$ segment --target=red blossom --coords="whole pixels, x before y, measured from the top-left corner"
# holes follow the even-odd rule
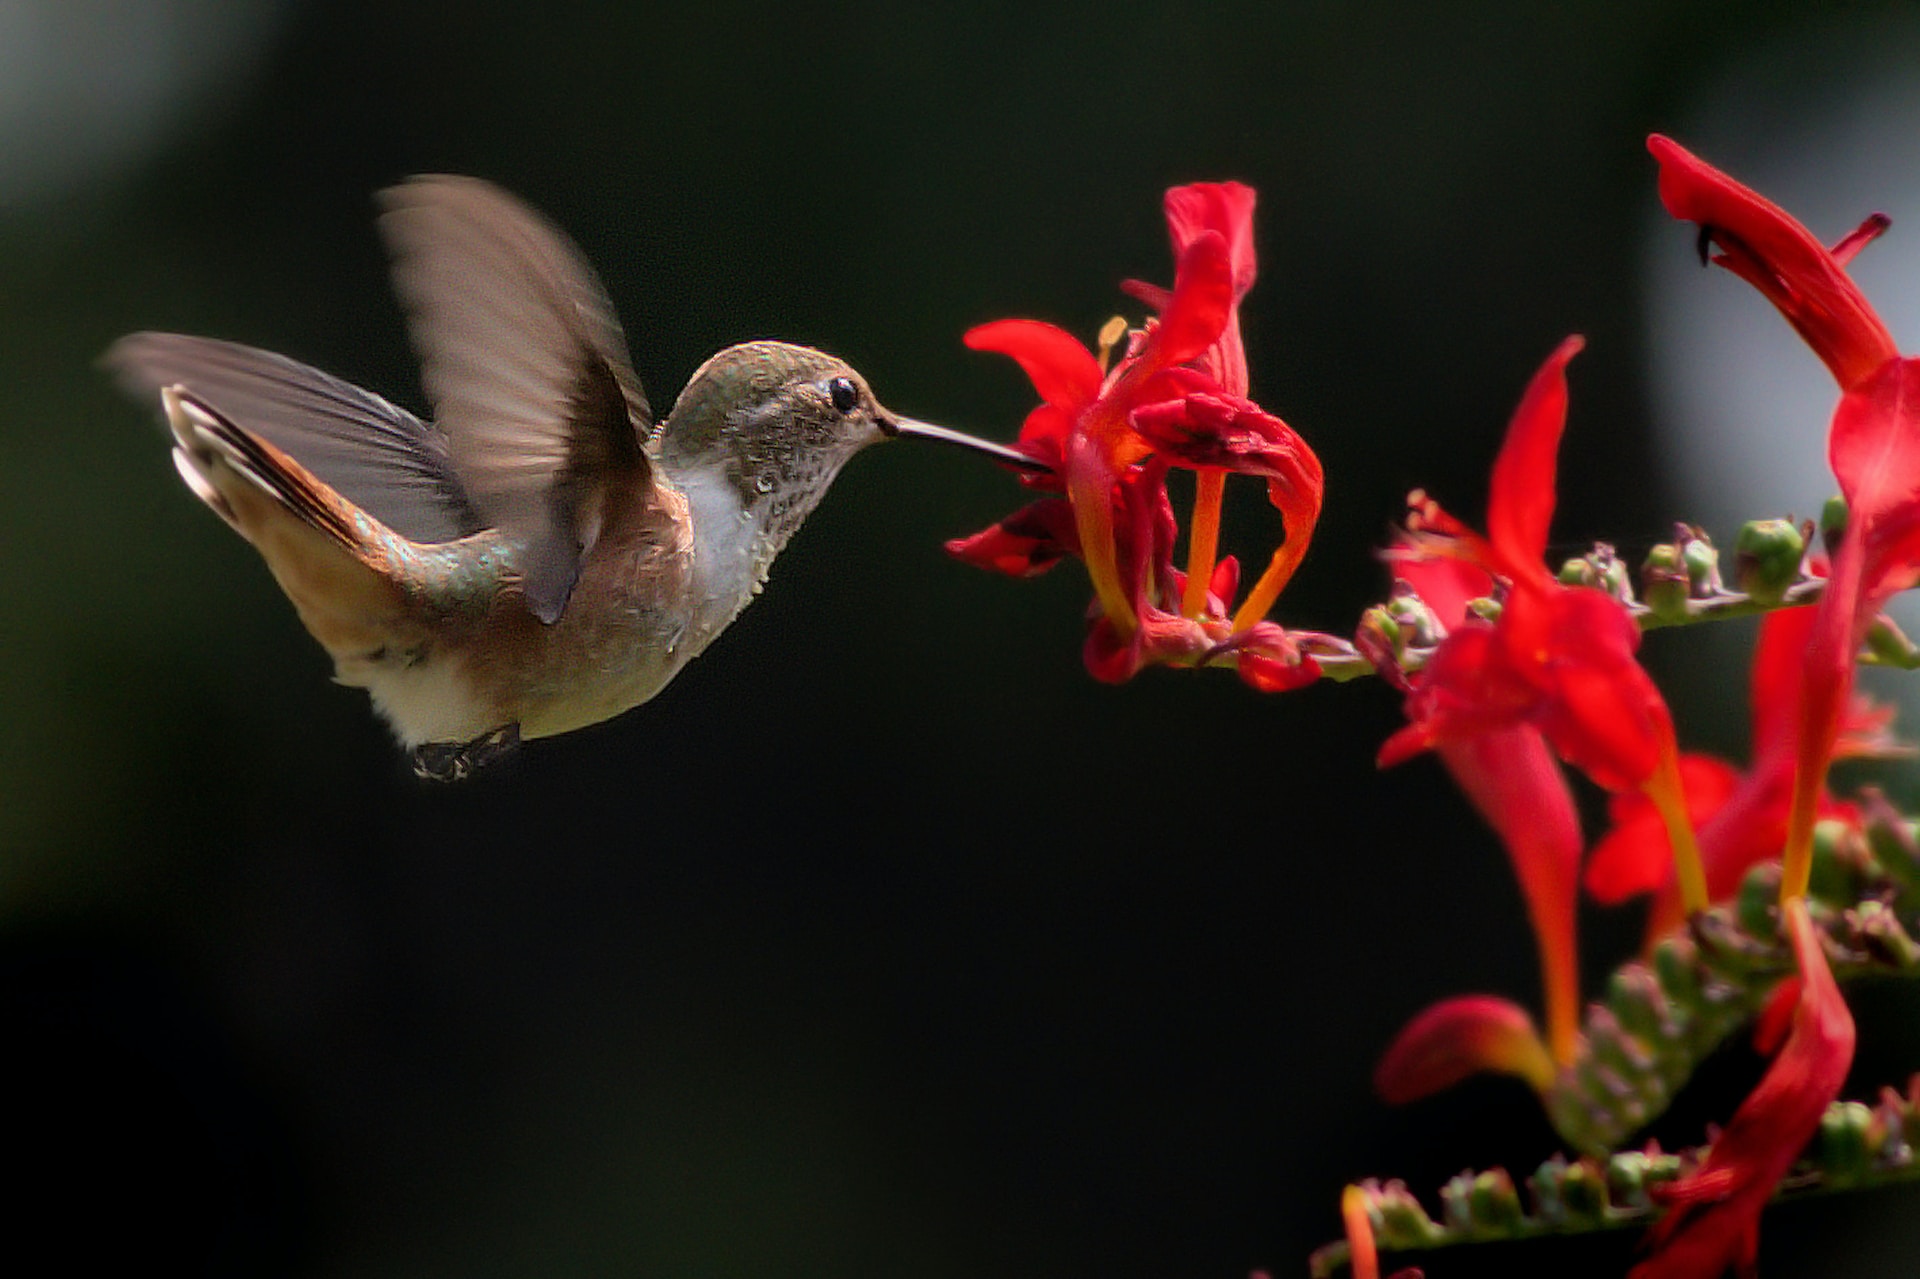
[[[1418,494],[1406,543],[1394,553],[1398,560],[1459,557],[1506,582],[1506,596],[1497,622],[1467,619],[1451,631],[1412,680],[1405,707],[1411,723],[1388,739],[1378,754],[1381,766],[1396,764],[1428,748],[1524,725],[1537,730],[1559,755],[1608,790],[1642,790],[1655,802],[1682,849],[1680,860],[1691,908],[1706,904],[1693,858],[1671,717],[1661,695],[1636,659],[1640,630],[1621,604],[1599,591],[1562,585],[1547,570],[1544,557],[1555,500],[1556,458],[1567,410],[1566,365],[1582,347],[1581,338],[1564,341],[1532,379],[1513,418],[1493,471],[1484,539]]]
[[[1246,397],[1248,378],[1236,307],[1255,279],[1251,188],[1229,183],[1180,186],[1167,194],[1166,210],[1177,263],[1173,288],[1128,284],[1159,311],[1111,370],[1065,331],[1035,320],[1006,320],[976,327],[966,335],[967,346],[1009,355],[1021,364],[1043,400],[1024,423],[1017,447],[1053,469],[1030,483],[1065,492],[1065,507],[1039,502],[980,534],[948,543],[949,550],[969,562],[1021,577],[1041,572],[1068,554],[1084,558],[1098,598],[1084,656],[1096,678],[1124,681],[1146,664],[1234,664],[1256,688],[1291,687],[1318,677],[1318,666],[1293,643],[1256,628],[1305,553],[1320,509],[1325,482],[1316,456],[1291,428]],[[1285,527],[1285,543],[1238,611],[1229,616],[1238,567],[1221,576],[1215,556],[1220,479],[1229,472],[1263,477]],[[1166,470],[1176,465],[1200,472],[1200,486],[1187,574],[1175,570],[1171,553],[1179,532],[1164,490]]]
[[[1848,260],[1889,225],[1883,215],[1873,215],[1831,250],[1783,210],[1661,135],[1652,135],[1647,146],[1660,164],[1659,192],[1670,215],[1700,226],[1703,253],[1710,242],[1720,250],[1712,260],[1749,282],[1774,304],[1832,371],[1843,388],[1857,384],[1898,353],[1890,333],[1844,269]]]
[[[1540,1051],[1555,1061],[1570,1061],[1577,1048],[1579,1005],[1577,931],[1577,887],[1583,842],[1578,815],[1563,772],[1538,727],[1521,722],[1441,741],[1436,751],[1456,783],[1501,838],[1523,892],[1539,952],[1547,1013],[1547,1044]],[[1442,1059],[1475,1069],[1515,1073],[1514,1034],[1488,1036],[1480,1019],[1434,1017],[1437,1009],[1480,1001],[1526,1016],[1504,1001],[1478,996],[1439,1004],[1408,1025],[1380,1065],[1376,1079],[1384,1096],[1406,1092],[1413,1074],[1405,1065]],[[1485,570],[1468,560],[1422,558],[1415,548],[1403,546],[1388,553],[1397,577],[1411,587],[1450,631],[1466,624],[1468,601],[1490,594],[1494,582]],[[1457,1077],[1436,1076],[1418,1095],[1452,1084]]]
[[[1763,1079],[1737,1110],[1697,1169],[1653,1193],[1671,1207],[1648,1233],[1649,1255],[1632,1270],[1628,1279],[1711,1279],[1733,1268],[1749,1274],[1756,1260],[1760,1212],[1817,1129],[1827,1108],[1839,1093],[1851,1062],[1855,1040],[1854,1022],[1833,978],[1803,898],[1793,898],[1781,910],[1799,967],[1798,998],[1785,1042]]]
[[[1661,165],[1661,198],[1674,216],[1700,224],[1702,241],[1719,246],[1718,262],[1750,282],[1777,308],[1833,373],[1843,392],[1828,435],[1829,460],[1849,507],[1848,521],[1807,647],[1782,879],[1782,898],[1804,893],[1811,864],[1811,835],[1851,691],[1857,650],[1881,605],[1920,576],[1920,363],[1901,358],[1886,327],[1843,269],[1853,255],[1888,227],[1887,219],[1875,214],[1830,251],[1785,211],[1657,134],[1647,144]]]
[[[1640,631],[1620,603],[1597,591],[1560,585],[1543,561],[1555,497],[1555,458],[1568,404],[1564,368],[1583,343],[1576,337],[1564,342],[1535,376],[1515,415],[1495,466],[1488,505],[1488,536],[1482,539],[1427,502],[1418,509],[1409,554],[1463,557],[1507,582],[1507,598],[1496,624],[1469,618],[1451,632],[1414,681],[1407,708],[1411,723],[1388,740],[1379,761],[1390,766],[1439,743],[1521,723],[1538,726],[1559,753],[1610,790],[1641,787],[1653,776],[1672,741],[1671,721],[1662,698],[1636,660]]]

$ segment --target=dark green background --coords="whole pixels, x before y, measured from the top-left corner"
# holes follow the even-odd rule
[[[11,1205],[17,1246],[52,1237],[78,1262],[129,1241],[149,1260],[231,1275],[1226,1276],[1303,1273],[1306,1250],[1336,1233],[1339,1186],[1364,1174],[1403,1175],[1424,1191],[1466,1164],[1537,1162],[1553,1139],[1521,1088],[1486,1082],[1400,1113],[1372,1101],[1366,1072],[1396,1027],[1430,999],[1479,988],[1536,999],[1525,919],[1498,847],[1426,760],[1380,777],[1369,762],[1399,707],[1373,683],[1261,698],[1218,671],[1096,686],[1079,667],[1084,574],[1016,584],[959,567],[939,549],[1021,498],[994,467],[901,444],[856,460],[743,619],[654,702],[608,726],[531,747],[513,767],[456,789],[415,784],[357,691],[340,689],[253,553],[181,491],[150,413],[117,398],[92,361],[122,331],[179,328],[280,349],[419,407],[416,378],[371,225],[370,191],[416,171],[472,172],[514,189],[572,231],[605,277],[656,405],[718,346],[775,335],[845,355],[897,409],[1005,438],[1032,401],[1012,363],[963,350],[964,328],[1001,315],[1041,316],[1088,336],[1124,302],[1116,281],[1170,275],[1158,197],[1170,182],[1231,176],[1258,186],[1262,280],[1243,310],[1256,396],[1312,440],[1329,473],[1326,521],[1280,618],[1340,632],[1384,586],[1371,552],[1414,484],[1477,516],[1488,464],[1525,377],[1566,332],[1583,331],[1557,536],[1645,548],[1680,514],[1650,469],[1637,263],[1654,192],[1644,133],[1679,127],[1702,85],[1758,44],[1788,45],[1816,27],[1790,6],[1662,4],[769,5],[362,3],[286,6],[268,47],[138,168],[0,212],[0,998],[12,1162],[36,1187]],[[1767,1275],[1913,1274],[1918,1200],[1908,1191],[1785,1210],[1767,1220]],[[1631,1255],[1628,1236],[1434,1257],[1430,1275],[1619,1275]],[[1739,754],[1743,731],[1680,635],[1650,645],[1691,739]],[[1865,991],[1856,1095],[1920,1065],[1911,997]],[[1758,1066],[1731,1052],[1660,1133],[1683,1143],[1729,1112]],[[1252,488],[1233,490],[1232,544],[1262,556],[1277,527]],[[1590,977],[1627,952],[1632,912],[1590,920]]]

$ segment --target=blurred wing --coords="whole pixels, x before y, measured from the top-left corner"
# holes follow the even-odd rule
[[[618,320],[591,269],[564,235],[511,196],[477,179],[429,175],[381,192],[381,229],[394,259],[394,277],[423,366],[423,383],[462,486],[480,515],[527,545],[525,589],[530,606],[544,622],[559,618],[577,578],[581,559],[596,539],[609,486],[644,478],[649,465],[642,446],[652,415],[628,361]]]
[[[457,482],[444,438],[411,414],[364,390],[286,357],[234,343],[175,334],[143,332],[119,340],[107,353],[103,361],[129,393],[158,402],[160,389],[177,385],[297,460],[332,489],[405,537],[422,542],[448,542],[477,531],[484,525]]]

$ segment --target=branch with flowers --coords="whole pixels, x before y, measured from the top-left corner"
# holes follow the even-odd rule
[[[1904,753],[1889,733],[1891,715],[1854,692],[1860,662],[1920,667],[1920,652],[1880,611],[1920,577],[1920,358],[1906,359],[1844,268],[1888,223],[1877,214],[1829,250],[1784,211],[1662,136],[1652,137],[1661,197],[1671,215],[1698,227],[1700,257],[1750,282],[1794,327],[1839,383],[1828,453],[1841,495],[1814,525],[1759,520],[1739,531],[1729,584],[1710,539],[1686,524],[1633,575],[1605,545],[1554,570],[1545,562],[1577,335],[1560,343],[1525,388],[1492,471],[1485,531],[1469,528],[1420,491],[1383,556],[1393,590],[1345,637],[1287,627],[1268,616],[1304,557],[1322,508],[1323,468],[1303,436],[1252,401],[1237,308],[1254,282],[1253,190],[1235,183],[1178,186],[1164,200],[1176,265],[1171,287],[1123,285],[1155,314],[1138,328],[1111,321],[1094,349],[1040,320],[1002,320],[969,331],[967,345],[1015,358],[1040,394],[1015,446],[1045,468],[1021,479],[1045,495],[992,527],[948,545],[964,561],[1022,578],[1078,557],[1094,585],[1083,661],[1096,679],[1122,683],[1147,667],[1229,667],[1263,693],[1376,674],[1404,692],[1407,723],[1379,748],[1383,768],[1432,751],[1503,842],[1526,901],[1543,971],[1544,1019],[1498,995],[1455,996],[1420,1013],[1383,1052],[1374,1081],[1385,1101],[1410,1103],[1485,1070],[1525,1080],[1577,1161],[1557,1156],[1533,1175],[1531,1212],[1504,1171],[1463,1177],[1441,1193],[1441,1225],[1397,1182],[1351,1185],[1341,1204],[1348,1240],[1316,1257],[1314,1272],[1377,1279],[1381,1251],[1652,1222],[1631,1279],[1676,1279],[1752,1271],[1762,1208],[1776,1195],[1913,1177],[1914,1091],[1886,1094],[1878,1110],[1837,1100],[1853,1055],[1856,1028],[1838,982],[1870,975],[1920,976],[1920,850],[1914,822],[1876,793],[1840,800],[1826,786],[1835,759]],[[1636,656],[1643,630],[1766,612],[1751,670],[1754,746],[1748,769],[1682,751],[1667,702]],[[1770,1069],[1706,1145],[1673,1154],[1627,1146],[1717,1046],[1749,1024]],[[1602,998],[1582,1008],[1575,920],[1581,890],[1603,905],[1652,896],[1644,954],[1615,971]],[[1220,514],[1229,475],[1258,476],[1283,525],[1283,542],[1243,596],[1239,562],[1219,555]],[[1610,795],[1610,830],[1588,847],[1564,769],[1569,764]],[[1167,475],[1176,466],[1196,473],[1183,564]]]

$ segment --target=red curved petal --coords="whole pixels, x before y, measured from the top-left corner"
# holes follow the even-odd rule
[[[969,537],[950,540],[944,545],[948,553],[974,566],[1016,577],[1032,577],[1044,572],[1068,554],[1078,554],[1077,534],[1070,505],[1063,499],[1043,499],[1018,510],[995,525]]]
[[[1449,998],[1427,1008],[1404,1027],[1375,1068],[1374,1088],[1387,1104],[1404,1104],[1429,1096],[1483,1071],[1516,1075],[1542,1092],[1551,1086],[1555,1069],[1527,1011],[1507,1000],[1484,995]]]
[[[1866,600],[1862,626],[1885,598],[1913,581],[1916,534],[1920,534],[1920,358],[1889,362],[1843,396],[1833,418],[1828,441],[1829,461],[1849,505],[1849,526],[1860,525],[1867,557],[1862,576],[1862,590]]]
[[[1539,730],[1524,724],[1439,744],[1440,757],[1462,790],[1501,839],[1523,893],[1539,951],[1548,1012],[1549,1040],[1555,1060],[1570,1061],[1577,1048],[1579,1008],[1576,925],[1579,866],[1584,843],[1573,798],[1562,769]]]
[[[1698,1169],[1655,1194],[1674,1207],[1647,1233],[1652,1253],[1631,1271],[1628,1279],[1691,1279],[1751,1263],[1756,1253],[1760,1215],[1772,1193],[1820,1125],[1827,1108],[1844,1083],[1855,1045],[1855,1025],[1829,968],[1803,898],[1793,898],[1782,909],[1799,967],[1799,996],[1786,1042],[1758,1086],[1741,1104]]]
[[[1488,501],[1488,539],[1497,561],[1493,568],[1512,579],[1546,581],[1547,575],[1543,560],[1556,499],[1557,452],[1566,417],[1568,398],[1565,367],[1582,348],[1585,340],[1577,335],[1566,338],[1532,378],[1510,423],[1503,447],[1494,465]]]
[[[1231,181],[1214,183],[1193,183],[1168,189],[1163,202],[1175,256],[1179,257],[1201,234],[1212,230],[1226,241],[1235,299],[1243,298],[1255,281],[1258,267],[1251,233],[1256,194],[1253,188]]]
[[[1185,363],[1201,355],[1219,339],[1227,324],[1235,301],[1229,250],[1223,237],[1216,232],[1204,231],[1183,251],[1178,260],[1172,298],[1149,337],[1142,359],[1152,370]]]
[[[1776,307],[1831,370],[1844,389],[1857,384],[1898,352],[1889,331],[1837,260],[1804,226],[1776,205],[1696,157],[1672,140],[1656,134],[1646,144],[1660,165],[1659,193],[1670,215],[1700,225],[1723,250],[1715,260],[1754,286]],[[1842,245],[1848,258],[1859,248],[1858,233]]]
[[[1104,377],[1096,359],[1075,337],[1054,325],[1036,320],[1008,319],[976,326],[962,337],[969,349],[1005,354],[1018,362],[1044,401],[1076,415],[1097,398]]]

